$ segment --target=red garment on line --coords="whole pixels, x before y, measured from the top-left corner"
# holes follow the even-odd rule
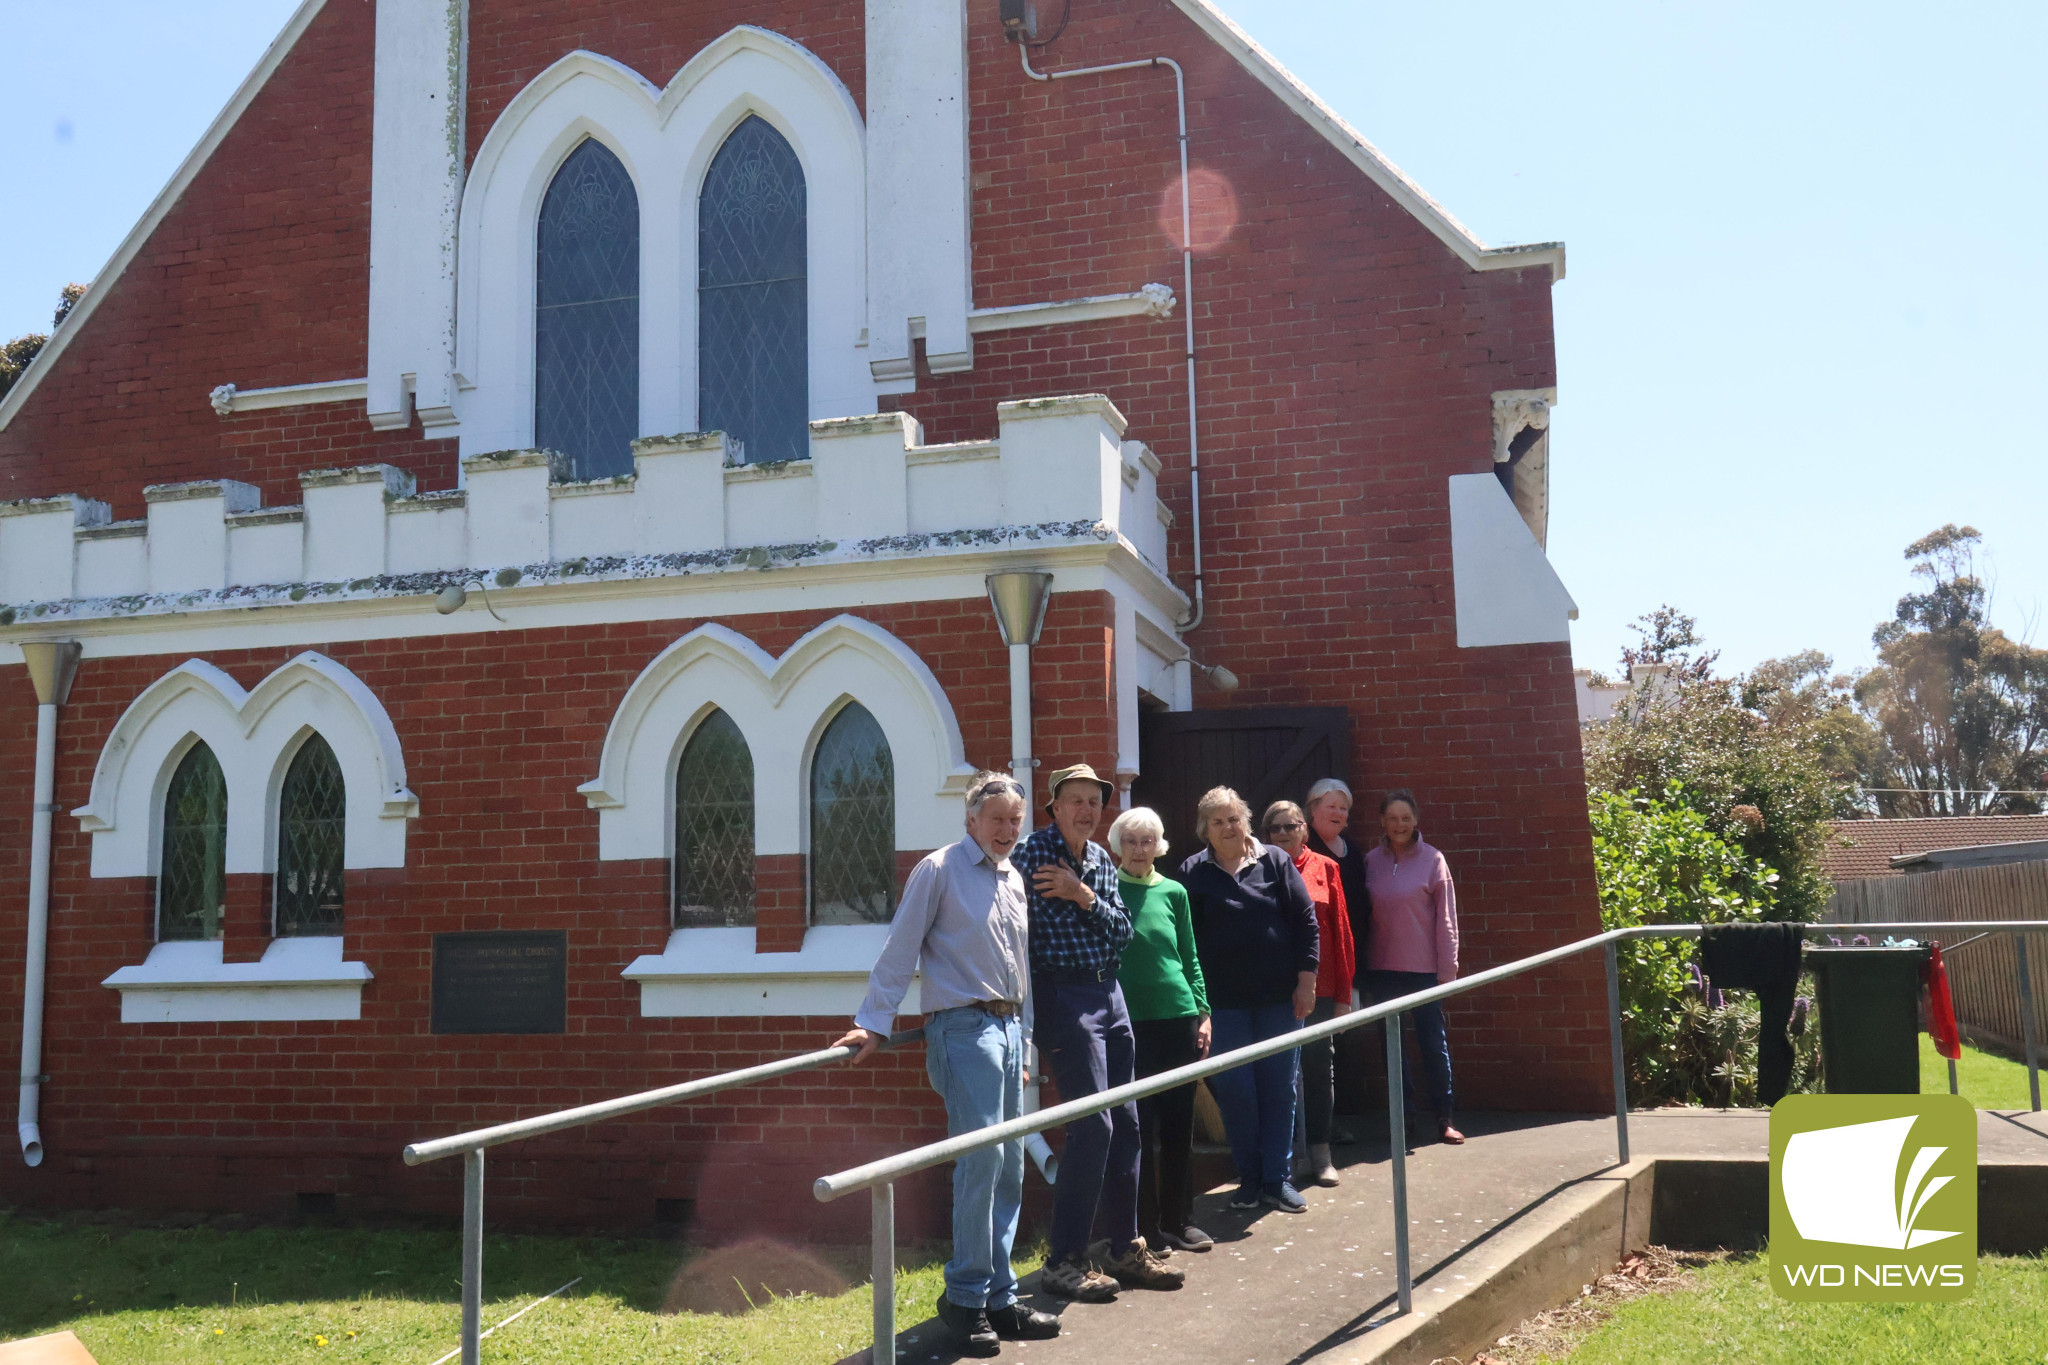
[[[1928,1024],[1927,1029],[1940,1055],[1952,1061],[1961,1058],[1961,1044],[1946,972],[1939,943],[1932,943],[1930,955],[1923,971],[1929,994]]]

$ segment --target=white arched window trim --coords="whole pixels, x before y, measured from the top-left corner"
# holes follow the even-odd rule
[[[154,875],[159,867],[163,799],[173,768],[195,740],[206,741],[221,764],[228,794],[226,869],[230,874],[275,871],[277,814],[284,773],[308,732],[317,731],[327,740],[342,768],[347,794],[345,865],[350,868],[403,867],[407,822],[417,814],[417,800],[408,788],[403,753],[388,714],[369,688],[348,669],[317,653],[306,651],[246,690],[222,670],[200,659],[186,661],[144,689],[116,723],[96,765],[89,802],[72,813],[93,837],[92,875],[103,878]]]
[[[742,25],[705,47],[661,90],[618,61],[579,50],[535,77],[508,105],[480,146],[464,192],[459,231],[457,367],[466,390],[460,402],[462,454],[529,447],[532,442],[534,257],[539,203],[562,160],[588,135],[616,153],[636,184],[641,206],[640,434],[697,430],[697,195],[710,161],[731,131],[750,114],[762,116],[788,140],[805,169],[807,200],[809,415],[812,420],[870,413],[880,392],[866,364],[865,135],[858,109],[836,74],[800,44],[764,29]]]
[[[325,737],[342,768],[347,800],[344,865],[349,868],[403,867],[407,822],[419,813],[394,725],[373,692],[347,668],[310,650],[295,657],[249,690],[203,659],[187,660],[142,691],[116,723],[97,762],[89,802],[72,813],[92,836],[92,876],[154,876],[160,867],[163,800],[176,765],[197,741],[208,743],[221,765],[228,799],[225,857],[227,873],[275,872],[279,800],[285,771],[310,732]],[[259,962],[226,963],[221,941],[158,943],[143,963],[119,969],[102,983],[121,993],[123,1023],[143,1023],[359,1019],[361,990],[372,974],[361,962],[345,962],[339,936],[272,940]]]
[[[960,838],[960,796],[972,775],[956,718],[942,687],[923,661],[893,634],[859,617],[840,614],[807,633],[776,659],[746,637],[720,624],[701,625],[659,653],[629,687],[606,733],[597,776],[579,789],[599,815],[601,860],[664,858],[672,855],[674,770],[683,742],[713,707],[726,711],[745,737],[755,764],[757,856],[804,853],[807,845],[809,758],[826,723],[848,700],[857,700],[873,714],[889,742],[896,773],[896,846],[901,849],[937,848]]]
[[[731,628],[711,623],[696,628],[658,654],[629,687],[606,734],[597,776],[579,789],[599,815],[601,860],[663,858],[673,854],[673,770],[683,742],[713,707],[725,710],[742,731],[754,759],[757,855],[802,854],[808,846],[809,762],[825,725],[849,701],[858,701],[874,715],[890,745],[896,780],[896,849],[933,849],[961,838],[964,789],[973,776],[952,706],[930,668],[895,635],[861,618],[842,614],[814,628],[777,659]],[[753,928],[683,928],[670,931],[662,952],[636,958],[621,974],[641,987],[641,1012],[650,1018],[850,1013],[857,1005],[888,930],[885,925],[827,925],[810,927],[799,952],[756,954]],[[915,984],[903,1009],[918,1008]]]

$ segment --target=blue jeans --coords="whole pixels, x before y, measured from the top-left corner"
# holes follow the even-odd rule
[[[964,1155],[955,1162],[953,1178],[953,1255],[944,1268],[946,1298],[968,1308],[1001,1308],[1016,1301],[1017,1280],[1010,1263],[1018,1223],[1025,1164],[1022,1142],[1014,1141]],[[937,1011],[929,1017],[925,1033],[929,1081],[945,1102],[949,1137],[971,1132],[1020,1115],[1024,1048],[1019,1017],[997,1018],[972,1005]]]
[[[1221,1111],[1240,1182],[1253,1185],[1273,1184],[1291,1180],[1298,1057],[1298,1048],[1211,1076],[1209,1085]],[[1300,1029],[1291,1002],[1248,1008],[1219,1008],[1212,1010],[1212,1056]]]
[[[1444,1014],[1440,1003],[1431,1003],[1407,1012],[1405,1017],[1411,1021],[1437,1122],[1449,1125],[1454,1117],[1453,1081]],[[1375,1005],[1438,985],[1434,973],[1373,970],[1366,973],[1366,994]],[[1404,1063],[1402,1076],[1405,1108],[1411,1113],[1417,1110],[1412,1074]]]

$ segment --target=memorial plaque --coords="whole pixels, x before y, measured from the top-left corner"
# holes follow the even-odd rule
[[[561,1033],[566,1032],[566,934],[561,931],[502,931],[435,934],[433,947],[431,1029],[434,1034],[508,1034]]]

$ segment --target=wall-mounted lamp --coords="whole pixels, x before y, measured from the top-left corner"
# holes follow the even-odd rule
[[[1240,686],[1240,680],[1234,672],[1221,664],[1205,665],[1194,663],[1195,671],[1205,678],[1218,692],[1229,693],[1234,691]]]
[[[1053,576],[1044,571],[1017,571],[987,575],[986,584],[1002,638],[1009,652],[1012,729],[1012,774],[1028,793],[1032,789],[1034,762],[1031,740],[1030,651],[1042,632]]]
[[[496,610],[489,597],[488,588],[481,579],[470,579],[444,587],[435,597],[435,609],[439,614],[448,615],[460,610],[466,605],[469,587],[474,586],[482,593],[485,607],[495,619],[502,623],[506,621]],[[501,589],[509,588],[520,582],[523,576],[522,569],[510,567],[498,570],[493,579]]]

